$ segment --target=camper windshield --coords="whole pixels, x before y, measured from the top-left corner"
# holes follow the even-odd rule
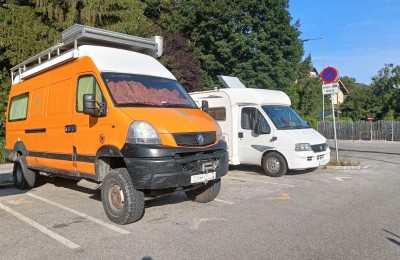
[[[102,73],[102,77],[109,90],[109,91],[116,106],[133,107],[140,106],[149,107],[173,107],[198,108],[179,82],[175,80],[149,76],[117,73]]]
[[[278,129],[295,129],[310,128],[310,126],[308,126],[307,122],[302,119],[291,107],[287,106],[276,106],[266,105],[261,107],[263,108],[263,109],[267,114],[277,128]]]

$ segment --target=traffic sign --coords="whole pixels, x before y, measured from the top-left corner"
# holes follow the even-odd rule
[[[324,95],[327,94],[334,94],[339,92],[339,83],[332,83],[330,84],[323,84],[322,87],[322,92]]]
[[[331,67],[327,67],[322,71],[321,76],[321,78],[324,83],[328,84],[334,82],[338,77],[338,72],[335,68]]]
[[[367,119],[369,121],[370,121],[374,118],[372,116],[368,116]]]

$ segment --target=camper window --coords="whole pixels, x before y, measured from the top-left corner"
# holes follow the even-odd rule
[[[11,98],[10,104],[9,115],[9,121],[14,121],[25,120],[27,116],[28,98],[28,93],[25,93],[20,95]]]
[[[221,121],[225,121],[226,119],[226,108],[224,107],[217,107],[213,108],[209,108],[209,112],[208,112],[211,116],[212,117],[216,120]]]
[[[96,99],[96,103],[99,104],[103,102],[103,97],[99,85],[93,75],[86,75],[81,77],[78,80],[77,92],[76,109],[77,112],[83,112],[83,95],[86,94],[95,94]]]

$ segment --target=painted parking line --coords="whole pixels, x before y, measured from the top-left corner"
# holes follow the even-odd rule
[[[227,204],[232,205],[235,203],[229,201],[217,199],[214,199],[215,201]]]
[[[60,204],[39,196],[32,193],[27,193],[27,195],[47,203],[51,205],[56,206],[69,212],[77,215],[102,226],[122,234],[130,234],[131,232],[113,225],[105,222],[101,220],[90,216],[84,213],[75,210]]]
[[[52,238],[71,249],[76,249],[81,248],[81,246],[76,244],[69,240],[54,232],[34,221],[25,216],[18,212],[0,203],[0,208],[4,210],[18,218],[24,222],[30,225],[48,236]]]
[[[286,184],[276,183],[272,182],[264,181],[255,180],[242,178],[230,177],[223,177],[225,178],[237,180],[247,181],[261,183],[277,185],[280,185],[288,187],[295,187],[294,185]]]

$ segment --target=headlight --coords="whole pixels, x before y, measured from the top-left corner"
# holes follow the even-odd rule
[[[220,140],[222,140],[222,130],[219,124],[214,120],[215,125],[216,123],[217,129],[217,138],[218,142]]]
[[[312,149],[311,150],[311,145],[308,143],[299,143],[295,144],[295,151],[311,151]]]
[[[127,143],[136,144],[162,144],[160,139],[154,127],[149,123],[145,121],[134,121],[130,126],[128,132],[126,140]]]

